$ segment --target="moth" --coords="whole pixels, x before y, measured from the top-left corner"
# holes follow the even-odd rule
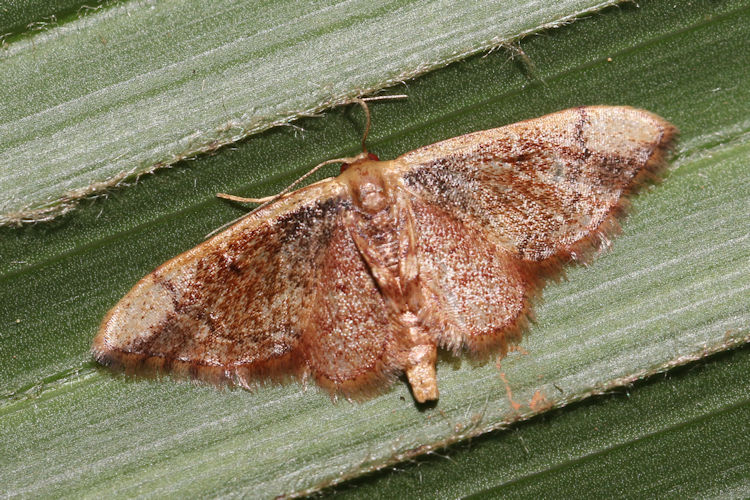
[[[332,394],[358,399],[386,390],[399,375],[404,373],[418,403],[438,399],[436,364],[438,348],[479,357],[492,353],[505,354],[509,344],[518,342],[527,323],[532,300],[548,278],[559,273],[565,263],[586,259],[616,232],[628,197],[648,179],[657,179],[678,130],[653,113],[628,107],[593,106],[571,109],[494,129],[467,134],[422,147],[385,162],[366,152],[346,161],[340,174],[279,197],[217,235],[169,261],[142,279],[105,317],[91,351],[100,364],[122,366],[128,371],[167,371],[216,383],[225,382],[249,388],[264,380],[311,379]]]

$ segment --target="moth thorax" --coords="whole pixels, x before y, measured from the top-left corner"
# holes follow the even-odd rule
[[[382,177],[367,172],[353,178],[350,185],[355,202],[365,211],[371,213],[376,213],[382,211],[388,207],[387,191]]]

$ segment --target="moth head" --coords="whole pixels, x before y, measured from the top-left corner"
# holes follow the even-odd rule
[[[351,167],[351,166],[370,161],[379,161],[379,157],[373,153],[367,152],[363,152],[354,157],[354,161],[350,163],[342,163],[340,169],[340,173],[342,173]]]

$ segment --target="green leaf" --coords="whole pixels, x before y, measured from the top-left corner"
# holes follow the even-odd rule
[[[6,92],[0,104],[0,225],[47,219],[70,208],[78,198],[102,191],[129,178],[236,141],[251,134],[318,111],[368,91],[380,89],[547,26],[555,25],[616,2],[596,0],[566,0],[540,5],[532,1],[457,2],[434,0],[427,2],[380,0],[301,2],[287,0],[262,3],[236,0],[148,2],[119,2],[97,10],[82,5],[78,15],[59,23],[49,10],[55,1],[6,6],[8,18],[0,24],[12,30],[31,16],[49,14],[37,25],[47,29],[35,37],[18,37],[0,53]],[[64,2],[58,6],[67,11],[74,6]]]
[[[748,1],[674,3],[653,0],[614,9],[526,40],[521,46],[529,62],[497,52],[469,59],[428,74],[393,91],[409,93],[407,101],[374,104],[371,149],[384,159],[437,140],[582,104],[627,104],[655,111],[682,128],[682,137],[669,179],[634,199],[634,212],[610,251],[588,267],[571,268],[565,282],[548,285],[522,349],[502,360],[500,367],[444,358],[437,368],[442,397],[435,408],[416,408],[404,382],[382,396],[363,403],[331,402],[325,395],[294,385],[268,387],[252,394],[162,380],[129,379],[95,367],[87,352],[101,316],[141,277],[168,258],[192,247],[214,228],[242,214],[244,209],[212,198],[217,191],[256,196],[272,194],[319,161],[357,152],[363,122],[359,109],[344,108],[257,135],[237,145],[157,173],[48,224],[0,231],[0,382],[7,392],[0,407],[0,476],[9,495],[241,495],[264,496],[309,491],[528,418],[552,406],[560,406],[748,341],[750,248],[750,140],[750,83],[745,75],[750,63],[750,5]],[[719,397],[710,407],[726,413],[728,421],[746,422],[747,384],[719,357],[722,382],[703,381],[701,388],[671,395],[689,409],[671,412],[669,400],[659,397],[644,406],[669,428],[688,428],[702,402]],[[486,484],[485,492],[535,472],[553,477],[564,461],[618,447],[629,436],[604,435],[598,445],[575,449],[593,428],[569,423],[580,407],[544,419],[554,435],[574,433],[528,468],[519,467]],[[695,478],[680,491],[709,495],[720,492],[719,479],[700,477],[705,456],[689,447],[671,448],[694,463]],[[609,466],[593,457],[576,474],[596,473],[603,484],[623,478],[616,459]],[[669,494],[668,467],[651,466],[645,473],[654,496]],[[467,475],[465,483],[446,477],[443,487],[456,483],[455,496],[480,491]],[[633,428],[649,429],[649,412],[629,409]],[[723,476],[740,496],[744,496],[739,466]],[[720,424],[692,429],[714,433],[713,441],[725,443]],[[486,472],[499,455],[476,457]],[[728,390],[727,376],[735,376],[740,392]],[[675,439],[663,443],[667,449],[681,442]]]
[[[697,363],[568,407],[513,426],[511,431],[494,432],[417,460],[337,487],[338,496],[374,499],[409,498],[687,498],[701,497],[747,498],[750,488],[750,386],[742,382],[750,371],[750,348],[746,346]]]

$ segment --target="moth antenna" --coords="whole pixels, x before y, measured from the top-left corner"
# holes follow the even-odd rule
[[[397,99],[404,99],[409,96],[401,94],[399,95],[393,95],[379,96],[364,98],[355,98],[351,101],[359,104],[364,110],[366,117],[366,125],[361,142],[362,152],[366,154],[367,153],[366,142],[367,137],[368,137],[371,125],[371,116],[367,102],[371,101]]]
[[[301,176],[277,194],[271,196],[260,198],[245,198],[223,193],[216,193],[217,197],[234,201],[243,202],[261,203],[249,212],[221,226],[214,230],[205,237],[209,238],[229,226],[245,218],[250,216],[259,210],[274,202],[290,191],[308,177],[324,166],[333,163],[353,163],[362,157],[362,153],[354,157],[332,159],[325,161],[317,165]]]
[[[363,108],[366,116],[366,125],[361,141],[361,148],[363,153],[367,153],[366,142],[367,137],[369,134],[371,123],[371,117],[370,113],[369,108],[364,100],[360,98],[358,98],[353,101],[357,103]]]
[[[224,193],[217,193],[216,197],[242,203],[263,203],[273,198],[273,196],[270,196],[258,198],[242,197]]]
[[[331,159],[320,163],[301,176],[281,191],[275,195],[259,198],[246,198],[224,193],[216,193],[217,197],[243,203],[259,203],[261,204],[249,212],[225,224],[214,230],[205,237],[208,238],[239,221],[250,216],[259,210],[274,202],[290,191],[307,178],[324,166],[334,163],[353,163],[363,158],[367,158],[366,140],[369,133],[371,122],[371,117],[369,109],[366,102],[371,101],[408,98],[408,95],[389,95],[364,98],[356,98],[351,101],[360,104],[365,112],[366,118],[366,126],[361,143],[363,152],[353,157]]]

